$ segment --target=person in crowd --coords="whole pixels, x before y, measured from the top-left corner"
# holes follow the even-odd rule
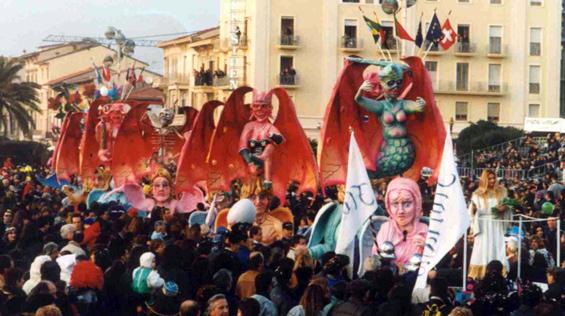
[[[328,302],[327,297],[323,289],[320,285],[316,284],[310,284],[306,289],[300,300],[299,304],[294,307],[288,312],[287,316],[300,316],[321,315],[323,309]]]
[[[238,306],[238,311],[237,316],[256,316],[260,315],[260,307],[259,303],[254,299],[249,297],[242,300],[241,300]]]
[[[236,286],[236,295],[241,299],[249,297],[256,293],[255,286],[255,280],[257,276],[263,271],[264,265],[264,257],[262,253],[258,252],[252,252],[249,258],[248,270],[239,276]]]
[[[200,307],[196,301],[190,300],[185,300],[187,301],[183,301],[180,305],[179,316],[200,316]]]
[[[511,219],[510,212],[506,206],[502,205],[502,201],[507,195],[506,189],[502,185],[498,184],[495,173],[490,170],[484,170],[480,177],[479,188],[472,194],[469,210],[472,217],[472,235],[474,236],[473,249],[470,263],[468,276],[477,279],[482,279],[486,272],[486,265],[493,260],[497,260],[503,263],[507,271],[508,265],[505,253],[500,250],[505,249],[505,244],[504,235],[508,224],[501,221],[495,221],[498,219]]]
[[[226,298],[223,294],[216,294],[209,299],[207,305],[207,315],[212,316],[228,316],[229,314],[229,309],[228,302]]]
[[[282,239],[283,231],[282,226],[282,222],[276,218],[268,214],[269,198],[269,193],[266,191],[260,191],[253,199],[253,203],[256,209],[256,225],[261,227],[262,234],[262,238],[261,242],[265,245],[270,245],[273,241]]]
[[[269,292],[270,293],[272,289],[272,280],[274,276],[272,272],[264,272],[256,275],[255,282],[256,294],[252,295],[251,297],[259,302],[260,306],[260,316],[275,316],[279,315],[276,305],[271,301]]]

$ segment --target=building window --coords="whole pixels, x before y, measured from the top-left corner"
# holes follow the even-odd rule
[[[468,102],[456,102],[455,105],[456,106],[455,111],[455,119],[458,121],[466,121],[468,116]]]
[[[488,103],[487,106],[487,120],[491,122],[497,122],[499,121],[500,111],[500,104],[498,103]]]
[[[357,48],[358,46],[357,33],[357,20],[350,19],[346,19],[344,23],[344,28],[343,47],[348,48]]]
[[[492,54],[501,54],[502,52],[502,26],[489,26],[489,53]]]
[[[282,17],[281,20],[281,45],[286,45],[291,46],[295,45],[294,18],[292,17]]]
[[[490,4],[502,4],[502,0],[490,0]]]
[[[383,21],[382,23],[382,27],[385,35],[385,39],[383,44],[381,44],[383,49],[391,50],[395,50],[397,47],[397,43],[395,38],[394,37],[392,22],[387,21]]]
[[[468,25],[458,25],[457,27],[457,31],[458,37],[457,39],[458,45],[457,47],[459,52],[470,52],[470,26]]]
[[[543,0],[529,0],[530,6],[542,6],[543,2]]]
[[[360,3],[360,0],[342,0],[343,3]]]
[[[459,3],[470,3],[470,0],[458,0]]]
[[[432,85],[435,91],[436,89],[437,91],[437,82],[438,74],[437,70],[438,66],[438,62],[436,61],[426,61],[425,64],[425,66],[430,76],[432,81]]]
[[[535,27],[530,29],[530,46],[529,44],[530,50],[530,56],[540,56],[541,54],[541,43],[542,29],[537,27]]]
[[[529,104],[528,107],[528,117],[530,117],[535,118],[540,116],[540,104]]]
[[[529,93],[532,94],[539,94],[540,92],[540,66],[536,65],[534,66],[530,66],[529,69]]]
[[[293,66],[293,57],[291,56],[281,56],[280,59],[280,71],[279,84],[282,85],[295,85],[296,83],[296,72]]]
[[[500,80],[501,76],[501,65],[499,64],[489,64],[488,69],[488,91],[491,92],[500,92],[501,90]]]
[[[467,91],[469,87],[469,64],[467,63],[457,63],[456,68],[456,90],[459,91]]]

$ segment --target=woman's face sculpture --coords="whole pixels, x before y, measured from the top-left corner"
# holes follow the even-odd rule
[[[390,200],[390,204],[391,212],[396,215],[396,221],[399,226],[402,227],[409,225],[413,222],[416,215],[416,206],[414,202],[414,199],[409,191],[405,190],[392,191],[389,198]]]
[[[154,199],[158,204],[167,202],[169,200],[171,193],[171,187],[168,179],[160,176],[154,179],[152,185],[152,194]]]

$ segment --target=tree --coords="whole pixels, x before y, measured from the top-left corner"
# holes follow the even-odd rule
[[[33,112],[40,113],[38,90],[41,86],[32,82],[23,82],[18,74],[23,68],[23,64],[19,63],[16,59],[12,59],[0,56],[0,129],[3,129],[3,135],[8,136],[9,120],[15,121],[22,132],[26,135],[30,135],[31,130],[36,127],[31,114]]]
[[[494,123],[489,121],[480,120],[476,123],[472,123],[460,132],[457,141],[457,149],[459,155],[463,155],[475,150],[506,142],[523,136],[523,131],[512,127],[501,127]]]

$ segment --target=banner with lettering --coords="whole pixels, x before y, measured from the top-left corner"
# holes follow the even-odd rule
[[[336,247],[335,253],[349,255],[352,263],[353,247],[356,234],[365,222],[373,213],[377,207],[377,203],[375,197],[365,166],[361,153],[352,131],[350,141],[348,163],[348,168],[346,180],[346,189],[340,227]]]
[[[451,136],[447,132],[443,152],[433,207],[430,213],[430,223],[418,276],[414,289],[418,289],[425,288],[428,273],[448,252],[458,241],[470,225],[470,216],[468,213],[454,158]]]

